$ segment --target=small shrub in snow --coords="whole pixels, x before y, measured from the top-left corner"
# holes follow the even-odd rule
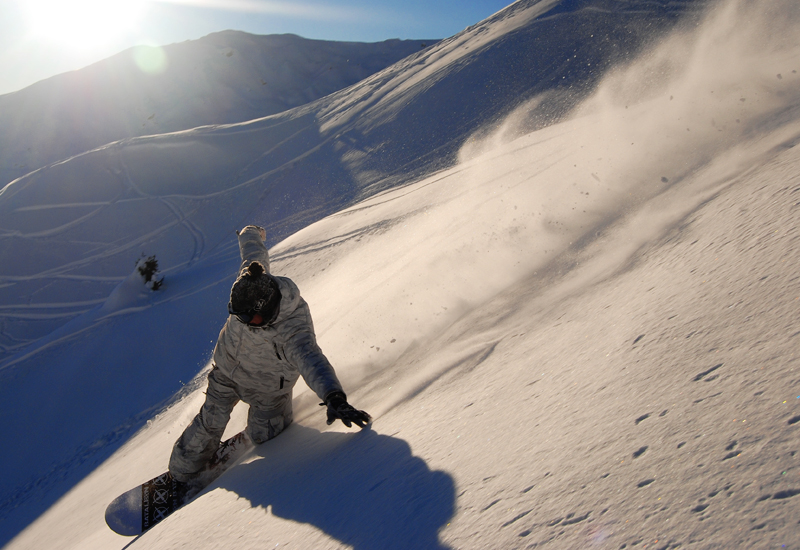
[[[154,291],[159,289],[163,283],[163,278],[155,278],[158,268],[158,262],[155,256],[144,257],[144,254],[137,263],[137,268],[147,287]]]

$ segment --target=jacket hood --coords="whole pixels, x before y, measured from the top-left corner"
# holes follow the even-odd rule
[[[294,282],[287,278],[272,276],[277,281],[279,290],[281,294],[281,298],[278,315],[272,325],[277,324],[291,316],[299,306],[301,301],[300,291]]]

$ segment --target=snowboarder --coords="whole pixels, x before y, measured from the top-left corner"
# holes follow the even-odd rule
[[[332,366],[317,344],[308,305],[300,295],[298,288],[289,278],[270,275],[268,252],[264,242],[266,236],[264,228],[251,225],[237,232],[242,260],[239,275],[232,287],[228,309],[230,315],[221,331],[214,351],[205,402],[198,414],[176,442],[169,463],[169,471],[178,482],[189,487],[217,449],[233,408],[240,400],[250,405],[246,434],[253,443],[259,444],[278,436],[292,421],[292,390],[300,374],[327,407],[327,423],[331,424],[338,418],[349,428],[354,423],[363,429],[372,419],[366,412],[357,410],[350,405]]]

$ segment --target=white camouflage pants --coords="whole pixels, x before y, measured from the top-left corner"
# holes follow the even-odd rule
[[[217,449],[234,407],[241,400],[250,405],[246,433],[254,443],[259,444],[273,438],[282,432],[292,421],[291,398],[279,409],[265,410],[253,405],[259,401],[257,391],[237,388],[233,382],[215,368],[209,373],[206,399],[200,411],[176,442],[169,461],[169,470],[178,481],[187,482],[207,464]]]

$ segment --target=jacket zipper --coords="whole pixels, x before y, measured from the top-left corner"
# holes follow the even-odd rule
[[[278,350],[277,343],[273,342],[274,347],[276,355],[279,361],[283,361],[282,360],[281,356]],[[284,387],[285,381],[285,377],[282,375],[280,378],[280,382],[279,389],[283,389]]]

